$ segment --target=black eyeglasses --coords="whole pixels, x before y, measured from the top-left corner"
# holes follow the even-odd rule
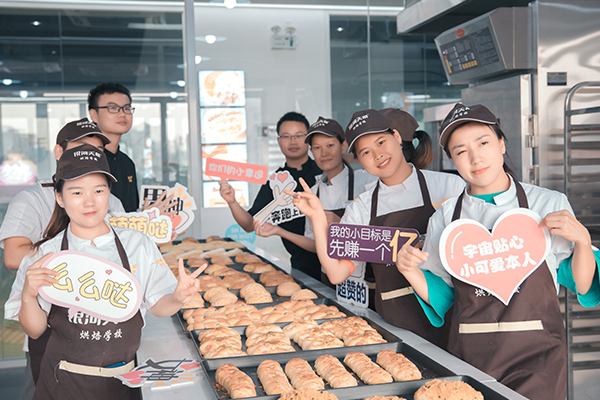
[[[95,107],[95,109],[107,109],[108,112],[112,114],[117,114],[121,112],[122,109],[125,114],[133,114],[135,110],[136,109],[128,105],[122,107],[114,105],[107,105],[109,106]]]

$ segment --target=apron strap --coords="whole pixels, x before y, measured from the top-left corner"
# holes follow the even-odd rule
[[[506,174],[513,180],[515,185],[519,207],[522,208],[529,208],[528,203],[527,197],[524,190],[522,186],[516,178],[516,177],[509,173]],[[452,219],[454,221],[460,218],[462,210],[462,204],[464,196],[465,191],[463,191],[457,200]]]
[[[352,168],[344,161],[342,161],[344,165],[348,168],[349,172],[348,173],[348,189],[347,200],[350,201],[354,199],[354,172]],[[317,188],[316,196],[320,199],[320,185],[318,185]]]
[[[111,225],[111,229],[114,235],[115,243],[122,265],[127,271],[131,272],[130,266],[127,255],[121,241]],[[61,244],[61,251],[69,249],[67,234],[68,227],[64,230],[63,238]]]
[[[370,220],[372,220],[377,217],[378,194],[379,190],[379,186],[380,180],[378,180],[372,196],[371,205],[371,211]]]

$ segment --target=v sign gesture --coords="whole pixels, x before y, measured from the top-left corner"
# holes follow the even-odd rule
[[[303,178],[300,178],[299,181],[302,186],[304,190],[303,192],[294,192],[287,190],[284,193],[289,195],[293,197],[292,203],[304,214],[312,220],[314,216],[323,216],[326,220],[326,216],[321,202],[317,196],[313,193]]]

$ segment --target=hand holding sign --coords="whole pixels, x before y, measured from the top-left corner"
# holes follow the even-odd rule
[[[121,266],[104,259],[80,251],[60,251],[45,259],[41,269],[53,270],[58,273],[57,282],[49,286],[40,286],[38,290],[41,297],[52,303],[69,309],[69,317],[74,316],[77,311],[82,311],[89,315],[104,320],[115,322],[121,322],[130,319],[138,310],[141,303],[142,295],[140,284],[132,274]]]
[[[476,221],[465,219],[459,219],[448,225],[442,233],[440,240],[440,258],[447,271],[456,279],[485,290],[507,305],[522,282],[542,264],[550,250],[550,236],[548,230],[540,228],[541,217],[529,209],[519,208],[508,211],[501,215],[495,223],[491,233],[482,225]]]
[[[236,201],[235,194],[235,190],[227,181],[227,180],[222,179],[219,183],[219,191],[222,198],[229,204],[231,204]]]
[[[22,294],[22,299],[34,299],[37,297],[39,288],[43,286],[49,286],[58,283],[58,278],[59,272],[53,270],[49,270],[41,267],[53,253],[48,253],[28,267]]]

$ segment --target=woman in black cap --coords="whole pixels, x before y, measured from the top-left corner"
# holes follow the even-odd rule
[[[454,163],[459,173],[469,183],[466,189],[458,198],[446,201],[430,220],[427,238],[423,250],[405,247],[399,252],[397,267],[412,284],[428,317],[435,326],[440,326],[448,309],[454,304],[448,350],[528,398],[543,400],[564,400],[566,396],[566,349],[565,330],[557,296],[559,282],[576,293],[581,304],[589,308],[600,303],[600,288],[597,268],[600,254],[592,248],[589,232],[574,216],[568,200],[562,193],[519,182],[504,163],[506,140],[495,116],[483,105],[465,106],[459,103],[446,117],[441,127],[440,144]],[[473,219],[490,230],[502,214],[514,208],[528,208],[540,216],[540,226],[548,229],[551,235],[551,248],[546,259],[520,285],[507,305],[486,291],[452,277],[443,266],[439,254],[446,249],[439,249],[440,239],[445,227],[458,218]],[[494,249],[495,273],[503,269],[502,263],[510,260],[500,257],[506,250],[500,241]]]
[[[24,330],[31,338],[38,338],[49,325],[52,330],[42,361],[34,399],[139,399],[139,390],[129,388],[113,377],[133,370],[135,355],[140,343],[144,315],[147,309],[155,316],[171,316],[199,290],[199,283],[195,278],[202,269],[187,277],[181,263],[179,283],[166,265],[156,246],[149,237],[137,231],[118,227],[113,228],[105,221],[110,193],[110,183],[116,181],[110,172],[104,153],[91,145],[84,144],[64,152],[58,163],[55,178],[56,205],[53,215],[42,240],[33,246],[35,250],[21,265],[28,265],[19,313],[19,319]],[[139,308],[133,317],[126,321],[117,323],[103,321],[82,311],[73,317],[69,316],[68,309],[51,303],[37,295],[39,287],[58,283],[58,271],[40,267],[51,254],[61,250],[75,250],[108,260],[131,272],[140,284],[143,297]]]
[[[418,169],[412,164],[422,162],[421,157],[427,157],[430,152],[414,151],[414,158],[406,159],[403,153],[404,142],[411,141],[417,124],[412,117],[403,111],[397,110],[404,122],[402,131],[394,130],[394,126],[388,117],[375,110],[364,110],[354,114],[345,132],[350,151],[354,153],[362,167],[369,173],[379,178],[376,185],[363,193],[346,208],[340,223],[360,225],[390,226],[416,229],[425,235],[428,219],[445,199],[458,195],[464,187],[464,182],[454,175]],[[433,327],[421,309],[411,287],[403,276],[394,268],[381,264],[372,264],[376,287],[374,296],[375,310],[389,323],[409,330],[443,348],[447,345],[447,331]],[[320,202],[309,190],[294,197],[294,204],[312,220],[319,259],[331,282],[337,284],[351,277],[364,278],[366,272],[365,263],[330,258],[327,252],[327,237],[328,225]]]
[[[311,189],[321,201],[330,222],[338,222],[344,213],[346,206],[352,202],[356,197],[365,191],[367,186],[373,185],[377,178],[363,170],[355,171],[342,158],[347,149],[348,145],[344,138],[344,130],[336,120],[320,117],[309,128],[304,142],[309,144],[317,165],[324,173],[317,178],[316,183]],[[299,235],[268,223],[260,225],[260,221],[254,218],[254,226],[256,235],[265,237],[277,235],[288,240],[309,251],[316,252],[313,229],[310,219],[306,219],[304,235]],[[322,269],[321,274],[321,282],[327,285],[333,286]]]

